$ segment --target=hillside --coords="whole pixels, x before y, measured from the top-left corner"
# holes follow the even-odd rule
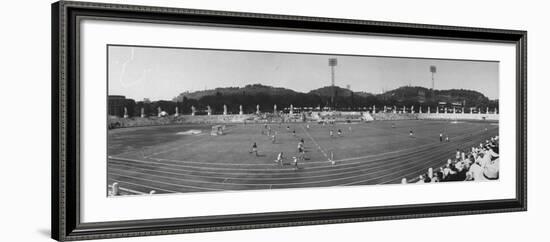
[[[365,92],[355,92],[349,89],[338,87],[339,86],[334,86],[335,95],[341,97],[352,97],[350,96],[364,97],[371,96],[372,94]],[[333,88],[332,86],[326,86],[324,87],[312,90],[307,94],[313,94],[318,95],[324,97],[331,97]]]
[[[216,112],[222,111],[225,104],[229,112],[237,113],[241,104],[245,112],[249,113],[255,111],[256,105],[260,105],[261,111],[271,111],[276,104],[280,109],[294,105],[294,107],[333,107],[339,109],[361,109],[375,105],[379,106],[386,105],[392,106],[397,105],[427,105],[431,106],[438,105],[464,105],[468,107],[492,108],[498,106],[498,100],[490,100],[480,92],[469,90],[456,89],[442,90],[432,90],[424,87],[404,86],[376,95],[365,92],[357,92],[337,86],[334,87],[335,98],[332,100],[333,87],[327,86],[312,90],[306,93],[300,92],[285,88],[268,86],[259,84],[255,84],[242,87],[228,87],[192,92],[183,92],[173,99],[184,111],[193,106],[204,110],[208,105]]]
[[[459,89],[437,90],[432,91],[431,89],[415,86],[405,86],[392,90],[391,90],[377,96],[381,99],[386,100],[393,100],[397,102],[419,102],[417,103],[432,102],[459,103],[468,105],[473,105],[490,102],[489,98],[479,92],[471,90]]]
[[[299,93],[292,90],[284,88],[277,87],[273,87],[259,84],[254,84],[250,85],[246,85],[245,87],[228,87],[197,91],[195,92],[185,92],[180,94],[172,100],[177,101],[182,101],[184,97],[188,99],[193,99],[198,100],[206,96],[217,96],[240,95],[256,95],[263,94],[273,96],[295,95]]]

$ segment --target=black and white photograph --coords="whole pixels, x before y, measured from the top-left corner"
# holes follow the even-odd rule
[[[106,45],[107,59],[107,111],[106,116],[107,148],[107,197],[160,194],[333,187],[344,186],[392,185],[405,186],[429,184],[444,186],[451,182],[494,182],[499,180],[499,60],[442,59],[388,56],[344,55],[319,53],[272,52],[248,50],[187,48],[183,47],[115,45]]]
[[[163,1],[143,0],[113,1],[58,1],[26,13],[36,17],[17,26],[10,50],[5,102],[11,103],[3,120],[11,122],[6,142],[20,145],[8,147],[6,197],[15,199],[6,206],[9,224],[16,224],[9,237],[37,241],[48,239],[71,241],[102,239],[148,241],[323,241],[379,239],[409,241],[416,232],[422,240],[438,238],[456,242],[475,237],[484,240],[522,240],[526,235],[540,235],[544,226],[527,226],[517,234],[518,224],[529,225],[545,214],[544,171],[544,151],[545,89],[536,70],[544,70],[544,26],[534,9],[545,9],[532,4],[512,4],[499,2],[444,5],[432,0],[366,3],[359,1],[316,2],[292,1],[257,2],[251,1]],[[46,33],[51,41],[39,41]],[[26,231],[35,225],[35,234]],[[49,195],[49,203],[41,200]]]

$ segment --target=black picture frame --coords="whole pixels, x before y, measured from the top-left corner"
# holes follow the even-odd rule
[[[202,10],[80,2],[61,1],[52,4],[52,90],[52,166],[51,223],[52,238],[61,241],[155,235],[292,226],[429,217],[527,211],[527,31],[447,26],[340,19]],[[156,219],[92,223],[80,222],[79,159],[80,136],[79,131],[79,60],[78,44],[79,38],[78,23],[83,19],[104,19],[153,23],[181,23],[199,25],[229,26],[240,28],[258,28],[384,36],[392,36],[433,39],[477,41],[501,43],[513,43],[516,47],[516,107],[517,139],[515,144],[517,169],[516,198],[498,200],[373,207],[363,207],[301,211],[195,217]]]

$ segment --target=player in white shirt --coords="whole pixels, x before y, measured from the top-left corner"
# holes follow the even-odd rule
[[[278,155],[276,160],[274,161],[277,163],[281,166],[283,166],[284,156],[283,157],[283,152],[280,152]]]
[[[293,157],[293,161],[295,170],[299,169],[298,168],[298,160],[300,160],[296,157]]]

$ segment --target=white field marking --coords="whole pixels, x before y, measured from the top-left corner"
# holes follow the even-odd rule
[[[208,173],[221,174],[220,170],[226,170],[249,171],[262,171],[266,172],[271,171],[290,171],[290,168],[260,169],[243,169],[223,168],[201,167],[189,166],[177,164],[170,164],[162,163],[151,161],[133,160],[127,159],[121,159],[118,161],[127,161],[139,163],[151,164],[162,165],[170,167],[183,167],[199,169],[208,170],[214,170],[212,171],[198,171],[204,173]],[[316,168],[329,168],[331,172],[345,170],[357,170],[359,167],[347,167],[331,168],[334,166],[326,166],[322,167],[313,167]],[[392,165],[401,162],[402,160],[397,159],[398,157],[390,159],[394,161],[382,163],[385,165],[379,166],[374,166],[378,168]],[[325,170],[315,171],[307,171],[308,174],[325,172],[330,171],[326,169]],[[227,173],[225,174],[238,175],[249,175],[252,173],[241,173],[235,172],[233,173]],[[346,165],[364,164],[363,165],[371,164],[364,162],[347,163]],[[268,173],[264,175],[278,174],[276,173]],[[471,141],[468,143],[477,143],[477,141]],[[192,172],[198,172],[196,171],[189,171]]]
[[[321,183],[337,181],[356,178],[378,173],[386,171],[384,170],[377,170],[379,171],[352,176],[315,181],[306,182],[284,183],[271,183],[267,184],[259,183],[261,184],[249,183],[229,183],[217,182],[205,181],[190,179],[175,178],[173,177],[167,179],[177,180],[184,182],[189,182],[209,184],[222,185],[231,185],[254,186],[263,186],[276,185],[274,186],[283,185],[301,185]],[[346,183],[342,185],[350,185],[362,182],[381,178],[386,176],[404,171],[411,170],[411,168],[407,169],[394,172],[381,176],[372,178],[365,180],[354,182]],[[167,178],[167,177],[134,171],[131,171],[140,174],[154,177]],[[418,164],[422,165],[434,162],[434,160],[429,160]],[[400,165],[391,167],[396,168],[405,166],[410,164],[405,163]],[[435,157],[439,156],[439,154],[428,156],[431,157]],[[114,170],[127,171],[114,168],[110,168]],[[412,167],[418,169],[416,165]]]
[[[367,169],[358,170],[358,168],[351,171],[335,173],[325,174],[327,175],[321,175],[302,177],[287,177],[273,178],[265,177],[243,178],[238,177],[230,178],[226,178],[225,176],[219,177],[221,176],[209,176],[205,175],[185,174],[167,171],[151,169],[147,168],[131,167],[132,170],[138,170],[145,171],[162,173],[167,174],[180,175],[184,176],[204,178],[217,179],[224,179],[224,184],[228,179],[237,180],[248,180],[246,181],[255,180],[281,180],[304,179],[319,178],[326,177],[337,176],[346,174],[355,173],[359,171],[363,171]],[[128,166],[130,165],[111,164],[109,165],[113,166],[130,169]],[[168,168],[175,171],[190,172],[194,172],[192,171],[174,168]],[[236,173],[232,175],[255,175],[252,173]],[[369,167],[367,168],[374,169],[388,165],[386,163],[385,165],[376,167]],[[114,168],[113,169],[121,170],[122,169]],[[291,172],[287,174],[292,174]]]
[[[438,147],[436,146],[443,145],[453,143],[458,143],[457,139],[468,136],[472,136],[474,134],[471,133],[467,133],[462,135],[457,136],[453,136],[453,139],[449,142],[448,142],[441,144],[441,142],[434,142],[409,148],[407,148],[399,150],[395,150],[383,153],[376,154],[357,157],[347,158],[336,160],[334,162],[351,161],[356,160],[373,157],[403,152],[405,151],[412,150],[414,151],[424,147],[433,146]],[[326,162],[326,161],[313,161],[311,162],[307,162],[303,164],[327,163]],[[485,132],[483,131],[477,131],[475,130],[479,130],[477,128],[467,132],[475,131],[476,131],[476,133],[473,133],[475,134]],[[332,167],[341,165],[342,164],[337,164],[333,166]],[[311,167],[308,169],[312,169],[317,167]],[[353,164],[357,164],[355,163],[350,163]]]
[[[227,179],[244,180],[280,180],[303,179],[318,178],[336,176],[348,174],[353,173],[360,171],[371,170],[390,166],[403,161],[404,160],[393,160],[395,161],[382,163],[377,166],[357,167],[350,167],[351,171],[341,172],[335,172],[331,169],[331,173],[325,175],[321,175],[302,177],[293,177],[271,178],[265,177],[243,178],[236,177],[232,178],[223,177],[215,176],[199,175],[191,174],[184,174],[173,172],[146,168],[136,167],[131,167],[131,165],[123,164],[114,164],[112,163],[108,165],[122,167],[130,167],[134,170],[151,171],[161,173],[177,175],[181,175],[195,177],[217,179],[225,179],[224,184]],[[191,173],[196,172],[196,171],[174,168],[164,168],[166,169],[170,169],[174,171],[190,172]],[[242,176],[251,175],[259,175],[252,173],[231,173],[231,175],[244,175]],[[441,154],[447,153],[446,151],[442,151],[436,154],[438,155]],[[277,173],[272,174],[261,174],[264,175],[277,175]],[[219,174],[219,172],[211,172],[209,173]],[[426,157],[437,156],[435,155],[431,155]],[[310,172],[313,173],[318,173],[316,172]],[[293,173],[287,173],[290,174],[295,174]],[[119,170],[121,169],[113,168]]]
[[[403,170],[388,174],[386,174],[386,175],[361,181],[357,182],[349,183],[352,184],[353,184],[361,182],[365,182],[370,180],[377,179],[393,174],[400,172],[403,172],[401,171]],[[417,169],[418,166],[414,166],[408,169],[406,170]],[[292,185],[293,183],[286,183],[288,184],[281,184],[284,185]],[[328,180],[328,181],[335,180],[342,180],[340,179],[330,179],[332,180]],[[327,181],[318,181],[316,182],[313,183],[325,182]],[[295,183],[293,184],[308,184],[306,183]],[[245,185],[255,185],[253,184],[242,184]],[[424,164],[432,161],[428,161],[428,162],[421,163]],[[345,178],[343,179],[347,179],[349,178]],[[374,172],[377,173],[379,172]],[[236,185],[238,184],[233,184]],[[176,180],[178,180],[177,178]],[[274,185],[273,183],[272,185]],[[276,183],[275,185],[277,185]],[[345,183],[344,185],[346,185]]]
[[[134,153],[137,151],[143,153],[143,151],[146,149],[144,148],[137,150],[132,150],[121,153],[116,156],[123,156],[127,154]],[[166,152],[162,151],[159,153],[165,153],[176,149],[179,147],[175,147],[168,150]],[[157,154],[151,154],[151,155],[144,156],[146,155],[141,155],[145,158],[149,158]],[[197,136],[203,136],[209,134],[207,133],[203,133],[196,135]],[[251,125],[255,125],[259,127],[262,127],[263,124],[259,124],[249,124]],[[315,162],[322,163],[327,162],[325,161],[317,161]],[[498,122],[497,124],[493,123],[490,124],[493,125],[497,125],[498,127]],[[235,128],[229,128],[225,130],[230,130]],[[375,129],[383,130],[385,129],[377,128]],[[148,147],[146,148],[152,149],[152,147]],[[431,120],[423,120],[426,121],[433,121]],[[424,126],[428,126],[429,124],[425,125],[421,125]],[[359,125],[360,124],[352,123],[353,124]],[[458,136],[453,137],[456,138],[460,136]],[[336,160],[337,163],[340,160]],[[142,128],[147,128],[145,127],[139,127]],[[418,126],[413,126],[416,127],[420,127]],[[367,127],[371,127],[373,126],[369,126]],[[311,163],[313,162],[309,162],[307,163]],[[438,120],[433,120],[436,121]]]
[[[441,142],[434,142],[409,148],[407,148],[399,150],[395,150],[387,152],[376,154],[357,157],[347,158],[336,160],[334,162],[350,161],[380,156],[391,154],[398,153],[411,150],[415,151],[419,149],[420,148],[422,148],[430,146],[438,147],[438,146],[447,144],[458,143],[457,139],[462,137],[472,135],[470,134],[463,134],[465,135],[456,136],[449,142],[448,142],[441,144]],[[314,162],[309,162],[303,164],[323,163],[326,163],[326,161],[312,161]],[[344,164],[338,164],[331,167],[342,165]],[[312,167],[308,169],[312,169],[317,167]],[[355,163],[347,163],[350,164],[357,164]]]
[[[163,189],[146,185],[138,184],[130,182],[117,180],[118,179],[108,179],[110,180],[121,183],[124,183],[136,186],[143,187],[158,191],[173,192],[177,192],[175,191],[170,190],[166,189]],[[143,193],[145,195],[149,193]],[[111,186],[110,184],[109,186]],[[129,188],[128,190],[130,190]]]
[[[341,163],[347,161],[352,161],[381,156],[409,151],[418,151],[418,149],[431,146],[438,147],[436,146],[452,143],[458,143],[460,140],[456,140],[465,136],[473,135],[468,133],[458,136],[454,136],[450,142],[443,143],[439,142],[434,142],[405,149],[389,151],[387,152],[369,155],[363,156],[340,159],[334,161]],[[183,163],[196,164],[214,165],[229,166],[269,166],[273,167],[275,165],[271,164],[247,163],[219,163],[203,162],[182,160],[159,158],[148,158],[157,161],[167,161]],[[317,164],[326,163],[326,161],[309,161],[301,164],[308,166],[312,164]],[[331,165],[330,167],[334,167],[346,165],[352,165],[365,162],[366,161],[352,163]],[[127,160],[132,161],[132,159],[116,156],[109,156],[109,158],[121,160]],[[316,167],[308,167],[308,169],[315,169],[328,167],[330,166],[320,166]],[[484,131],[478,131],[479,134]],[[287,169],[279,169],[282,170],[289,170]],[[273,170],[278,170],[276,169],[270,169]]]
[[[403,152],[409,150],[417,150],[421,148],[435,145],[436,146],[440,144],[440,142],[436,142],[406,149],[392,151],[378,154],[370,155],[359,157],[349,158],[338,160],[336,162],[357,160],[390,154]],[[261,171],[288,171],[288,168],[259,169],[238,169],[228,168],[202,167],[190,166],[175,164],[155,163],[158,164],[167,165],[201,169],[218,170],[238,170]],[[333,167],[354,165],[364,163],[367,161],[359,161],[361,162],[346,163],[342,163],[330,166],[326,166],[308,167],[307,170],[318,169],[322,169],[330,167],[334,170],[339,170],[342,168],[335,168]],[[109,156],[109,158],[116,159],[124,161],[130,161],[146,163],[153,163],[147,161],[131,159],[127,158],[119,157]],[[443,145],[455,143],[459,142],[458,138],[465,136],[471,135],[473,134],[463,134],[465,135],[455,136],[451,142],[446,142],[441,145]],[[180,162],[189,162],[179,160],[156,158],[150,158],[159,161],[163,160],[167,161]],[[322,163],[326,163],[326,161],[314,161],[305,163],[303,164]],[[243,166],[246,164],[234,164],[230,163],[228,164],[218,164],[221,165],[239,165]],[[200,162],[190,162],[189,163],[206,164],[210,164],[212,163]],[[250,165],[263,165],[261,164],[247,164]],[[485,131],[479,131],[476,133],[481,133]],[[375,162],[378,160],[373,160],[370,162]],[[348,170],[349,168],[343,168]],[[383,158],[386,159],[391,159],[389,158]]]
[[[404,149],[369,155],[364,156],[347,158],[336,160],[334,162],[350,161],[357,160],[374,157],[381,156],[408,151],[417,151],[421,148],[434,146],[434,148],[440,146],[456,143],[460,143],[460,140],[457,139],[468,136],[472,136],[474,134],[468,133],[462,135],[456,136],[449,142],[441,143],[439,141]],[[200,162],[188,161],[171,159],[155,158],[151,158],[158,161],[165,160],[163,161],[181,162],[186,163],[209,164],[213,164],[208,162]],[[242,163],[238,164],[228,163],[222,164],[218,163],[216,164],[223,165],[231,166],[233,165],[237,166],[254,165],[271,165],[269,164],[262,164],[248,163],[244,164]],[[322,163],[326,163],[326,161],[310,161],[302,163],[306,166],[312,164]],[[352,165],[357,164],[363,162],[355,162],[357,163],[339,164],[330,167],[340,166],[347,165]],[[308,167],[308,169],[312,169],[328,167],[330,166],[320,166],[318,167]],[[477,133],[482,133],[485,131],[477,131]],[[121,159],[126,159],[124,158],[118,158]]]
[[[181,164],[174,164],[164,163],[147,160],[141,160],[125,158],[117,158],[111,157],[111,159],[121,161],[134,162],[141,163],[158,164],[160,165],[171,166],[189,168],[218,171],[223,170],[228,170],[237,171],[241,170],[252,171],[282,171],[289,170],[289,168],[284,168],[262,169],[255,169],[251,168],[249,169],[239,168],[211,167],[193,166]],[[274,167],[278,167],[278,165],[273,164],[272,166]],[[150,158],[153,160],[158,160],[156,159],[158,158]],[[159,160],[167,160],[165,159],[158,159]]]
[[[206,171],[186,170],[180,169],[178,170],[193,172],[209,173],[220,174],[222,170],[231,171],[261,172],[270,172],[262,174],[264,175],[283,174],[281,173],[272,173],[272,171],[288,172],[290,174],[296,173],[287,171],[294,171],[294,169],[288,168],[261,169],[243,169],[227,168],[205,167],[190,166],[178,164],[170,164],[151,161],[139,160],[119,159],[116,161],[131,162],[150,164],[161,165],[169,167],[180,167],[195,169],[210,170],[214,171]],[[317,167],[308,168],[307,172],[302,173],[300,174],[309,173],[318,173],[330,171],[328,169],[332,172],[336,171],[343,170],[357,169],[358,168],[350,165],[372,164],[372,162],[379,162],[386,159],[382,159],[380,160],[375,160],[368,163],[364,162],[347,163],[345,167],[332,168],[339,165]],[[250,175],[254,173],[243,173],[235,172],[227,173],[225,174],[238,175]],[[400,162],[397,158],[390,158],[391,162],[386,162],[383,164],[391,164]],[[323,170],[317,170],[322,168],[328,168]],[[313,168],[318,171],[313,171],[312,172]],[[275,165],[274,165],[276,167],[280,167]],[[177,168],[170,168],[173,169]]]
[[[316,141],[303,126],[304,125],[299,125],[301,128],[305,133],[312,141],[317,147],[319,151],[320,150],[327,160],[327,161],[331,161],[331,160],[324,150],[322,148]]]
[[[112,173],[112,175],[114,175],[129,178],[133,179],[146,181],[150,182],[159,183],[166,185],[180,187],[185,188],[189,188],[201,190],[218,191],[220,191],[220,189],[207,188],[203,187],[199,187],[186,185],[176,184],[154,180],[147,179],[138,177],[129,176],[116,173]],[[154,176],[154,175],[145,174],[145,175]]]
[[[382,153],[370,155],[359,157],[355,157],[336,160],[333,162],[338,162],[349,161],[367,158],[385,155],[389,154],[402,152],[408,150],[412,150],[417,149],[421,147],[439,144],[441,142],[435,142],[419,146],[398,150]],[[147,156],[143,155],[144,158],[150,158],[157,160],[162,160],[178,162],[183,162],[201,164],[210,164],[207,162],[202,162],[179,160],[174,160],[159,158],[153,158],[151,157],[160,154],[165,153],[181,148],[181,146],[178,146],[162,151],[148,155]],[[329,160],[327,155],[321,147],[311,136],[305,129],[305,132],[313,141],[318,147],[326,158]],[[130,151],[122,153],[116,156],[109,156],[109,158],[124,159],[121,155],[131,153],[136,151]],[[306,163],[303,163],[307,165],[312,164],[317,164],[326,163],[326,161],[310,161]],[[458,136],[454,136],[451,142],[454,142],[458,138],[472,134],[468,133]],[[227,165],[244,165],[270,165],[268,164],[253,164],[255,163],[244,164],[224,164]],[[192,141],[194,142],[181,145],[183,146],[198,142],[199,140]],[[376,128],[376,129],[385,131],[384,129]],[[477,131],[478,134],[484,131]],[[304,129],[302,125],[298,125],[303,129]],[[201,135],[206,135],[206,133],[202,133]],[[337,164],[333,166],[338,166],[341,164]],[[477,129],[472,129],[472,131],[477,130]],[[143,153],[142,149],[140,153]],[[231,130],[230,128],[226,130]],[[312,169],[311,167],[308,169]]]
[[[183,160],[179,160],[160,158],[150,158],[150,159],[158,161],[168,161],[184,163],[197,164],[209,165],[232,166],[272,166],[270,167],[276,166],[272,164],[254,163],[219,163],[205,162],[191,161]],[[114,159],[118,159],[115,156]],[[124,159],[126,158],[121,158]]]

